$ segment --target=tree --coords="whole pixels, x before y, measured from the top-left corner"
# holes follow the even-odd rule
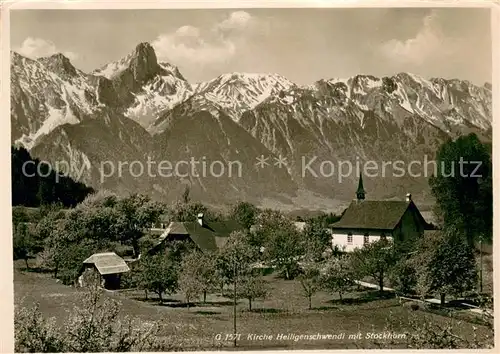
[[[190,240],[173,240],[168,242],[164,243],[164,251],[168,259],[175,264],[181,264],[185,256],[190,253],[198,250],[197,246]]]
[[[256,206],[248,202],[239,202],[231,209],[229,217],[234,220],[238,221],[245,229],[249,230],[255,224],[256,220],[259,210]]]
[[[346,255],[342,255],[338,257],[333,257],[328,260],[325,269],[325,271],[321,279],[321,284],[324,289],[332,292],[336,292],[339,294],[339,298],[342,303],[343,299],[343,294],[350,290],[355,283],[354,278],[354,273],[351,267],[351,263],[349,257]]]
[[[185,255],[182,260],[179,281],[179,289],[184,293],[188,307],[191,300],[196,296],[203,293],[203,301],[205,304],[207,292],[211,291],[215,287],[216,281],[216,261],[215,256],[211,254],[207,254],[197,251],[192,251]]]
[[[240,231],[236,231],[231,233],[226,243],[220,251],[216,261],[217,263],[218,273],[223,280],[225,284],[232,284],[236,280],[234,275],[243,275],[248,274],[251,270],[251,265],[254,261],[256,256],[256,251],[249,243],[249,237],[247,233]]]
[[[216,221],[221,219],[220,214],[213,211],[201,203],[195,202],[190,201],[189,203],[177,202],[169,208],[168,212],[171,220],[179,222],[183,222],[196,221],[199,213],[203,214],[204,220],[211,221]]]
[[[379,241],[367,244],[364,247],[355,249],[351,256],[351,260],[352,268],[357,272],[359,276],[369,276],[378,281],[380,292],[383,293],[384,277],[393,265],[394,259],[394,255],[391,242],[390,241],[384,240],[379,240]]]
[[[437,205],[436,213],[443,223],[443,228],[456,227],[465,231],[466,238],[471,246],[481,236],[490,241],[492,236],[493,205],[492,182],[492,167],[490,153],[490,147],[482,143],[474,133],[460,137],[454,141],[450,140],[442,145],[437,154],[437,174],[430,178],[429,182],[432,193],[436,199]]]
[[[67,234],[61,233],[56,227],[55,231],[44,241],[44,249],[41,255],[43,266],[54,271],[54,277],[61,279],[64,284],[71,284],[75,283],[79,275],[83,261],[97,251],[99,251],[97,244],[91,239],[73,240],[69,239]]]
[[[199,278],[193,277],[191,273],[184,268],[180,275],[179,280],[179,288],[180,292],[184,295],[185,301],[189,310],[190,305],[192,300],[197,297],[202,293],[200,281],[199,283]],[[185,266],[187,265],[182,264]]]
[[[41,249],[34,238],[32,233],[24,222],[20,222],[17,226],[16,230],[14,231],[13,244],[14,259],[24,259],[27,269],[29,269],[29,265],[28,260],[33,257]]]
[[[255,222],[255,227],[249,234],[250,238],[248,242],[258,250],[262,249],[265,245],[269,238],[270,234],[281,228],[286,228],[293,227],[290,220],[285,217],[284,214],[279,211],[274,210],[270,209],[263,209],[257,216]]]
[[[144,230],[148,228],[152,223],[156,221],[163,212],[162,204],[151,201],[150,198],[144,195],[134,194],[130,196],[119,200],[116,206],[117,219],[115,226],[119,240],[126,244],[130,244],[133,248],[135,257],[139,255],[140,249],[139,244],[139,240],[144,234]]]
[[[475,259],[473,249],[467,242],[463,231],[457,228],[451,227],[443,232],[435,232],[430,236],[421,240],[419,243],[417,251],[414,256],[414,264],[418,264],[417,273],[418,284],[417,288],[420,294],[424,295],[431,294],[440,294],[442,304],[445,304],[445,295],[449,294],[457,296],[461,295],[465,292],[474,289],[477,279],[477,273]]]
[[[226,243],[220,251],[217,260],[217,273],[221,278],[223,283],[229,284],[232,283],[233,287],[233,330],[235,335],[234,340],[234,346],[236,346],[236,317],[236,304],[239,288],[240,279],[249,274],[252,270],[251,265],[256,256],[255,248],[249,244],[249,237],[247,233],[240,231],[236,231],[231,233]]]
[[[331,227],[330,226],[330,225],[340,220],[342,216],[331,213],[321,213],[321,214],[314,217],[309,218],[306,223],[314,224],[318,224],[325,228]]]
[[[211,291],[216,287],[217,281],[217,275],[216,271],[217,263],[216,255],[212,253],[202,253],[198,259],[198,266],[199,270],[198,272],[200,280],[201,288],[203,295],[203,302],[206,303],[206,297],[207,293]]]
[[[65,272],[63,265],[68,266],[69,262],[65,261],[65,258],[74,259],[72,254],[70,244],[77,241],[69,239],[71,236],[69,232],[66,232],[66,228],[65,219],[57,219],[54,213],[50,213],[37,224],[35,231],[36,239],[43,243],[43,250],[40,255],[41,257],[43,267],[54,272],[53,276],[57,278],[61,269],[64,274]]]
[[[13,231],[15,234],[17,226],[21,223],[29,222],[30,221],[27,213],[25,208],[23,207],[13,207],[12,210],[12,221]]]
[[[178,270],[170,260],[162,253],[153,256],[147,255],[143,257],[138,261],[138,266],[135,271],[137,275],[137,283],[140,288],[151,291],[157,294],[160,300],[160,303],[163,303],[163,293],[172,293],[178,289]]]
[[[298,261],[303,252],[303,248],[301,242],[300,235],[298,231],[294,229],[290,229],[288,230],[278,230],[269,235],[270,237],[265,246],[264,256],[266,260],[278,270],[284,277],[287,280],[293,279],[298,274]]]
[[[332,241],[330,232],[323,226],[321,222],[317,221],[308,221],[302,233],[306,258],[312,261],[317,262],[321,261],[325,252],[327,248],[332,249]]]
[[[184,191],[182,195],[182,202],[185,204],[189,204],[191,200],[190,195],[190,190],[189,186],[186,186]]]
[[[308,299],[308,307],[310,311],[312,308],[312,296],[319,290],[321,285],[320,278],[320,271],[316,264],[308,264],[303,270],[299,277],[299,281],[302,287],[304,296]]]
[[[298,273],[298,260],[303,254],[303,244],[301,235],[293,223],[280,212],[275,210],[265,209],[259,215],[257,219],[257,228],[251,235],[250,243],[257,249],[264,249],[263,255],[264,259],[279,270],[287,280],[292,278]]]
[[[268,292],[267,284],[264,280],[262,276],[249,273],[239,277],[238,285],[239,283],[238,292],[238,297],[247,299],[249,306],[249,311],[252,311],[252,300],[260,298],[264,298],[267,296]]]
[[[391,282],[392,286],[398,293],[405,294],[414,294],[417,285],[416,266],[414,260],[405,256],[403,256],[395,262],[395,264],[392,268],[389,275]]]

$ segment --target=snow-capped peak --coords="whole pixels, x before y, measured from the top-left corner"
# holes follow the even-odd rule
[[[103,76],[109,79],[112,79],[116,77],[129,68],[134,72],[134,77],[147,75],[148,72],[157,71],[159,67],[153,47],[148,42],[144,42],[138,44],[133,51],[124,57],[117,61],[109,63],[99,69],[95,70],[92,74],[98,76]]]
[[[113,62],[109,63],[98,69],[92,72],[93,75],[98,76],[103,76],[110,80],[117,76],[129,67],[132,57],[134,53],[131,53],[126,56],[118,61]]]
[[[207,99],[230,111],[236,120],[241,113],[245,111],[253,108],[271,96],[276,95],[281,91],[287,90],[295,86],[291,81],[278,74],[247,73],[235,72],[234,73],[224,74],[210,81],[196,85],[196,92],[202,95]]]
[[[69,77],[78,75],[78,71],[72,64],[69,58],[68,58],[61,53],[57,53],[52,55],[48,57],[42,57],[37,60],[50,70],[62,76]]]

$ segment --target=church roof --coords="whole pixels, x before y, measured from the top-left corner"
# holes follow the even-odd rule
[[[392,230],[397,226],[403,215],[410,206],[416,208],[413,202],[399,201],[382,201],[360,200],[354,200],[345,211],[341,219],[337,222],[331,225],[332,228],[343,229],[367,229]]]

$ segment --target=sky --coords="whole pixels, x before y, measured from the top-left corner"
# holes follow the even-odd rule
[[[88,72],[128,55],[140,41],[152,43],[159,59],[178,66],[182,74],[192,83],[209,80],[223,73],[234,72],[256,72],[281,74],[297,84],[305,85],[321,79],[344,78],[359,74],[386,76],[402,72],[410,72],[427,78],[436,77],[465,79],[479,85],[491,81],[491,38],[490,13],[488,9],[379,8],[375,9],[293,9],[117,10],[11,10],[11,49],[31,58],[50,55],[59,52],[65,54],[78,69]]]

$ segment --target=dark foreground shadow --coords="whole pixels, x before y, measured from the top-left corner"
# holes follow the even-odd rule
[[[208,301],[203,303],[204,302],[197,303],[197,306],[200,307],[214,307],[231,306],[233,305],[233,301]],[[239,302],[236,303],[239,304]]]
[[[38,273],[45,274],[54,273],[54,271],[49,269],[38,267],[31,267],[31,266],[28,268],[25,267],[19,268],[20,271],[25,272],[34,273]]]
[[[391,299],[395,298],[395,294],[392,292],[385,292],[381,293],[377,290],[378,291],[370,291],[361,293],[360,296],[352,298],[351,297],[342,299],[343,300],[337,299],[332,299],[327,302],[334,305],[356,305],[373,302],[373,301]]]
[[[131,297],[131,299],[147,303],[160,303],[160,301],[158,298],[152,297],[148,297],[147,299],[143,296],[133,296],[135,297]],[[168,299],[168,298],[163,300],[164,303],[178,303],[182,301],[175,299]]]
[[[311,311],[317,310],[320,311],[329,311],[338,310],[339,308],[335,306],[320,306],[318,307],[313,307]]]
[[[213,311],[205,311],[200,310],[196,311],[193,311],[193,313],[202,315],[209,316],[217,315],[221,314],[221,312]]]
[[[287,312],[283,309],[277,308],[254,308],[256,309],[248,310],[248,308],[245,312],[251,313],[270,314],[279,314]]]

